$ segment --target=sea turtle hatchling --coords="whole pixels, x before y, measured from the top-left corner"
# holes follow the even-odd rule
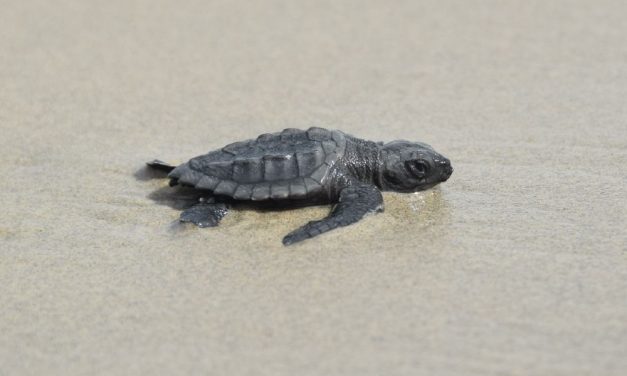
[[[236,201],[272,201],[302,205],[315,204],[335,204],[328,216],[321,220],[312,221],[293,231],[283,238],[283,244],[288,245],[358,221],[366,215],[384,210],[381,191],[414,192],[427,189],[447,180],[453,171],[450,161],[427,144],[402,140],[386,143],[363,140],[339,131],[313,127],[305,131],[297,129],[286,129],[281,132],[262,135],[254,139],[233,143],[222,148],[194,158],[177,167],[157,160],[147,163],[151,167],[169,173],[170,185],[189,186],[207,193],[198,204],[182,212],[180,221],[193,223],[201,227],[217,226],[227,212],[227,204]]]

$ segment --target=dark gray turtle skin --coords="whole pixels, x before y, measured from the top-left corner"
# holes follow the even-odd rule
[[[287,246],[339,227],[355,223],[368,214],[383,211],[383,200],[381,191],[414,192],[430,188],[448,179],[453,171],[450,161],[427,144],[400,140],[387,143],[366,141],[339,131],[313,127],[306,130],[286,129],[281,132],[261,135],[255,139],[232,143],[222,148],[194,158],[176,167],[157,160],[147,163],[150,167],[167,172],[170,184],[188,186],[206,192],[205,197],[196,205],[182,212],[180,221],[193,223],[201,227],[217,226],[228,210],[228,205],[236,201],[267,201],[300,205],[329,203],[335,205],[325,219],[310,222],[288,234],[282,241]]]

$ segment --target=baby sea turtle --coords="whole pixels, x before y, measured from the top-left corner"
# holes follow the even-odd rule
[[[176,167],[157,160],[147,163],[151,167],[169,173],[170,185],[183,185],[207,192],[206,196],[196,205],[182,212],[180,221],[193,223],[201,227],[217,226],[227,212],[227,204],[236,200],[255,201],[273,201],[303,205],[328,203],[335,204],[329,215],[324,219],[310,222],[288,234],[283,240],[283,244],[287,245],[307,239],[336,228],[354,223],[370,213],[383,211],[383,200],[381,191],[414,192],[429,188],[448,179],[453,171],[450,161],[427,144],[402,140],[385,143],[377,143],[357,138],[339,131],[313,127],[305,131],[297,129],[286,129],[281,132],[262,135],[254,139],[233,143],[222,148],[194,158]]]

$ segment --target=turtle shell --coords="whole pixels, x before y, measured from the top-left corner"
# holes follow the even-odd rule
[[[182,184],[192,186],[198,189],[213,191],[214,194],[230,196],[239,200],[300,199],[320,193],[325,185],[330,169],[344,154],[346,143],[345,136],[342,132],[313,127],[305,131],[296,129],[286,129],[281,132],[260,135],[258,138],[230,144],[222,148],[194,158],[176,168],[169,174],[170,178]]]

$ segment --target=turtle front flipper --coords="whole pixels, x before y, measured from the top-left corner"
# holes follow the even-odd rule
[[[180,216],[180,221],[192,223],[200,227],[213,227],[217,226],[223,217],[228,213],[228,209],[225,203],[216,202],[212,199],[201,202],[183,211]]]
[[[340,193],[339,201],[333,209],[328,217],[321,220],[312,221],[292,232],[283,238],[283,245],[289,245],[313,237],[341,226],[345,226],[354,223],[358,221],[368,214],[383,211],[383,199],[381,193],[377,187],[373,185],[355,185],[344,188]]]

